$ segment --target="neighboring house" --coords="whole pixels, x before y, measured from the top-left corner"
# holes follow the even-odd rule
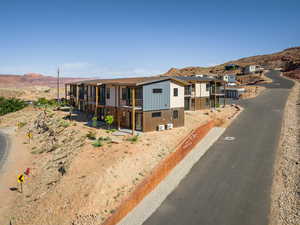
[[[240,97],[240,95],[244,93],[245,92],[245,88],[235,87],[226,87],[225,91],[224,89],[225,97],[228,98],[232,98],[236,99]]]
[[[184,126],[184,87],[187,83],[178,79],[170,77],[142,77],[138,78],[106,79],[78,82],[66,84],[66,88],[69,88],[69,98],[71,103],[77,108],[82,111],[93,113],[97,116],[99,120],[104,120],[106,115],[113,115],[116,127],[136,130],[141,131],[152,131],[160,129]]]
[[[219,78],[229,83],[235,83],[236,81],[236,75],[232,74],[225,74],[227,75],[223,75]]]
[[[221,80],[214,78],[205,77],[201,76],[178,76],[174,78],[184,81],[188,83],[185,87],[184,96],[184,109],[187,110],[193,110],[193,111],[210,108],[212,107],[216,107],[222,104],[225,104],[224,100],[225,100],[223,91],[222,91],[221,87],[224,87],[225,82]],[[223,99],[223,101],[220,100]]]
[[[261,66],[257,65],[249,65],[245,67],[244,70],[244,74],[248,74],[262,72],[263,70],[263,68]]]
[[[225,66],[224,65],[225,70],[228,70],[226,71],[231,70],[235,70],[240,68],[240,66],[236,64],[229,64]]]

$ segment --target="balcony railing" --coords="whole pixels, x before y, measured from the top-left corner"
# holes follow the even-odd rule
[[[132,105],[132,104],[131,100],[127,99],[125,100],[120,100],[120,106],[127,107],[131,107]],[[143,99],[135,99],[135,106],[138,107],[143,107]]]

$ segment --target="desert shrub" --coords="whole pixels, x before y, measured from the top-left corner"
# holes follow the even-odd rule
[[[60,126],[64,127],[65,128],[69,127],[70,125],[71,124],[67,121],[64,121],[64,120],[60,122]]]
[[[95,147],[99,147],[103,146],[103,143],[98,139],[96,140],[91,144]]]
[[[18,128],[21,128],[25,126],[26,125],[28,124],[25,122],[18,122],[17,125]]]
[[[134,143],[137,142],[139,137],[137,136],[139,135],[135,135],[135,136],[127,138],[126,140]]]
[[[97,117],[95,115],[92,119],[92,125],[93,127],[97,127]]]
[[[27,106],[27,103],[22,100],[14,98],[11,98],[7,99],[3,97],[0,97],[0,116],[8,113],[15,112],[22,109]]]
[[[49,100],[45,98],[39,98],[35,103],[34,101],[34,106],[39,107],[57,107],[58,105],[57,101],[54,99]]]
[[[100,141],[104,141],[110,143],[111,143],[112,139],[111,138],[107,136],[108,137],[102,137],[102,136],[97,139]]]
[[[86,137],[91,140],[95,140],[96,138],[96,132],[90,131],[86,134]]]

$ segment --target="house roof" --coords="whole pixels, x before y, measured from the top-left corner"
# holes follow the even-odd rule
[[[211,81],[224,82],[223,80],[215,79],[217,78],[205,77],[189,76],[177,76],[174,78],[185,81],[186,82],[209,82]]]
[[[176,78],[170,77],[161,77],[154,76],[150,77],[141,77],[125,78],[107,79],[103,79],[89,80],[76,82],[68,83],[69,84],[74,84],[81,85],[79,84],[94,85],[108,84],[115,85],[119,85],[136,86],[140,86],[149,84],[154,83],[160,82],[168,80],[173,80],[171,81],[176,82],[184,86],[185,85],[189,84],[184,81]]]

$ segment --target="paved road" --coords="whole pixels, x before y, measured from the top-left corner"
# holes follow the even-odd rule
[[[188,175],[150,218],[143,225],[267,225],[270,202],[270,195],[272,179],[272,169],[279,137],[284,106],[290,89],[294,84],[290,81],[280,77],[278,71],[271,71],[268,75],[275,81],[271,84],[265,84],[268,88],[258,97],[254,99],[244,100],[239,102],[246,109],[232,124],[219,139],[192,169]],[[224,141],[225,136],[235,137],[234,141]]]
[[[1,169],[4,162],[5,157],[7,152],[6,153],[8,145],[7,140],[4,134],[0,132],[0,169]]]

